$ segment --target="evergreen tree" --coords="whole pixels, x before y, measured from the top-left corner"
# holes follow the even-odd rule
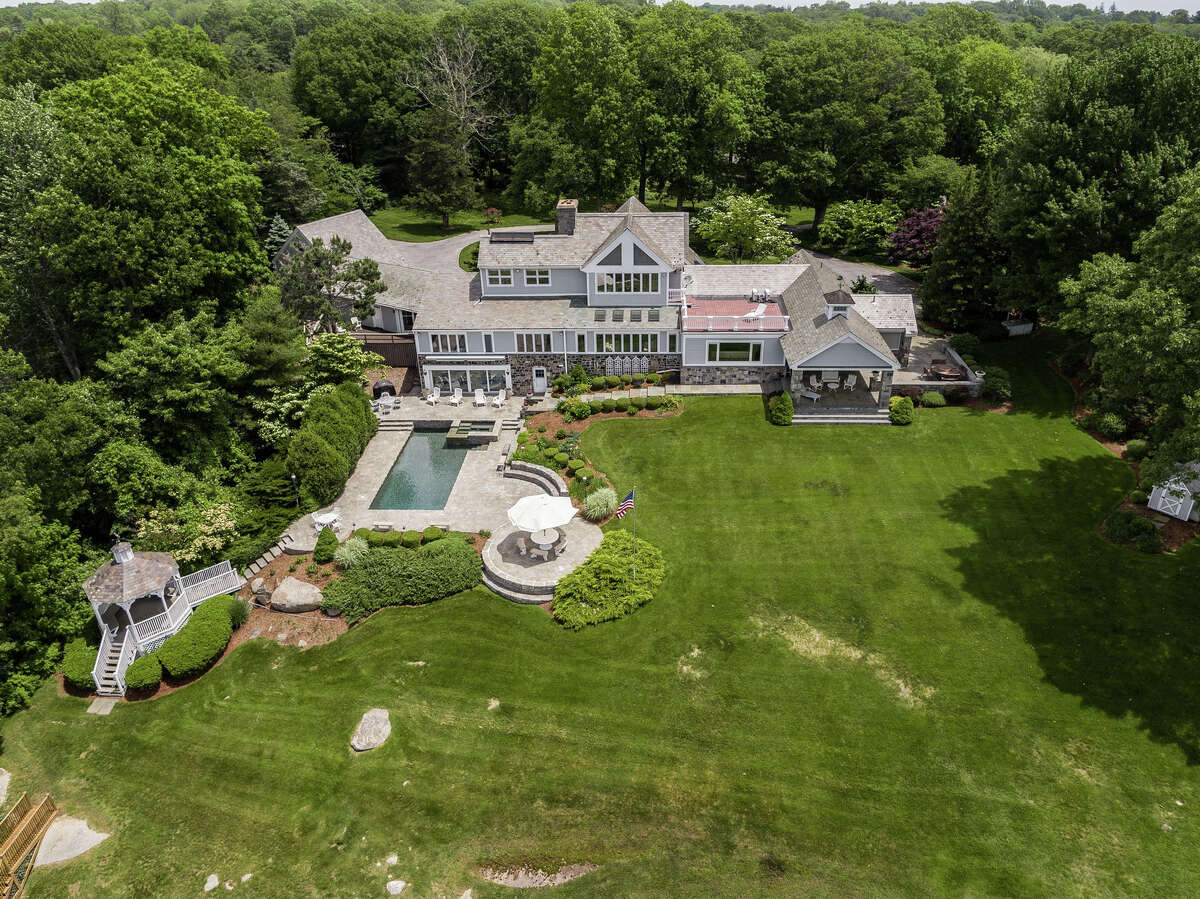
[[[292,229],[279,214],[276,214],[271,221],[264,245],[268,258],[273,260],[275,256],[287,241],[291,234]]]
[[[430,108],[419,114],[420,124],[416,129],[417,137],[409,157],[409,182],[414,189],[407,202],[417,209],[441,216],[443,229],[450,229],[450,214],[472,208],[477,202],[476,182],[472,174],[466,134],[461,131],[455,119],[440,109]]]
[[[997,306],[994,278],[999,266],[997,240],[991,220],[987,192],[981,184],[979,175],[972,170],[950,198],[942,222],[937,230],[937,242],[930,265],[920,291],[925,318],[960,328],[970,320],[989,317],[995,313]]]

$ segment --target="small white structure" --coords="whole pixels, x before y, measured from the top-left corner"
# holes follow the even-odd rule
[[[97,692],[103,695],[123,695],[125,691],[125,672],[133,659],[154,651],[181,629],[195,607],[206,599],[238,590],[244,582],[228,560],[182,577],[173,557],[168,553],[134,552],[128,542],[119,542],[111,549],[112,557],[85,581],[83,586],[100,628],[101,642],[93,672]]]
[[[1152,489],[1148,502],[1150,508],[1184,521],[1200,521],[1200,511],[1197,507],[1195,496],[1200,493],[1200,463],[1192,463],[1181,468],[1178,474]]]

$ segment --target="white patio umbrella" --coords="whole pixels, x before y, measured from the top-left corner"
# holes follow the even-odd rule
[[[532,534],[536,543],[539,532],[544,538],[547,530],[565,525],[574,517],[577,511],[568,497],[554,497],[542,494],[522,498],[508,510],[508,519],[516,527]]]

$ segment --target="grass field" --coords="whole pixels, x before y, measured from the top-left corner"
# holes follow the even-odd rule
[[[599,870],[553,891],[555,896],[663,896],[1196,895],[1200,890],[1196,705],[1200,636],[1194,602],[1200,555],[1193,544],[1173,556],[1145,556],[1104,543],[1095,529],[1132,482],[1130,469],[1069,423],[1069,391],[1047,368],[1013,348],[1005,359],[1015,370],[1019,410],[1005,416],[958,408],[920,411],[912,428],[769,427],[755,398],[693,399],[679,418],[604,421],[586,431],[584,446],[623,492],[638,486],[637,533],[664,549],[669,571],[661,595],[626,620],[566,633],[538,608],[517,607],[478,589],[424,608],[385,610],[333,644],[303,652],[253,640],[195,684],[151,703],[119,706],[107,719],[84,715],[85,702],[43,688],[31,709],[4,723],[2,765],[14,772],[13,790],[50,790],[65,809],[116,835],[85,857],[35,875],[29,896],[195,896],[211,872],[252,896],[383,896],[388,853],[400,855],[390,875],[413,883],[406,896],[514,895],[471,875],[481,863],[598,863]],[[394,731],[382,749],[352,758],[346,742],[363,710],[390,708]]]
[[[412,242],[427,242],[440,240],[459,234],[494,227],[524,226],[552,223],[552,220],[521,214],[505,214],[497,225],[490,225],[484,221],[481,210],[459,213],[451,216],[451,228],[443,229],[440,218],[403,206],[390,206],[370,213],[370,218],[385,236],[390,239]]]

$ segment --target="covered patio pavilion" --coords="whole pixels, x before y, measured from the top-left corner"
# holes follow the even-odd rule
[[[891,371],[852,369],[818,369],[801,368],[791,370],[791,390],[796,411],[802,413],[809,409],[886,409],[891,395]]]

